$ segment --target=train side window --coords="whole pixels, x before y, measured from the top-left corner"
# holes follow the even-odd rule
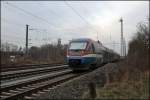
[[[88,48],[89,53],[90,52],[93,52],[91,47],[91,43]]]
[[[95,49],[93,44],[91,45],[92,47],[92,52],[95,53]]]
[[[88,50],[89,51],[91,51],[91,45],[89,45]]]

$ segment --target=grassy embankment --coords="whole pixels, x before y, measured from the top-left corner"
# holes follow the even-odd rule
[[[113,75],[108,76],[106,80],[109,81],[104,84],[104,87],[97,87],[96,90],[96,95],[97,93],[96,99],[143,99],[149,99],[150,97],[150,82],[149,57],[149,35],[150,37],[149,28],[149,24],[144,23],[140,23],[137,28],[137,30],[136,34],[130,42],[129,44],[129,48],[128,55],[126,60],[117,64],[119,69],[119,72]],[[83,98],[85,98],[90,95],[90,94],[86,92],[83,96]]]
[[[121,80],[115,81],[105,84],[105,86],[101,88],[98,88],[96,89],[97,95],[96,99],[148,99],[149,97],[149,93],[150,93],[149,89],[150,89],[149,83],[150,83],[149,71],[145,72],[136,71],[132,72],[126,72],[124,73],[119,75],[118,73],[119,77],[120,77],[120,75],[122,76]],[[117,76],[116,78],[118,78]]]

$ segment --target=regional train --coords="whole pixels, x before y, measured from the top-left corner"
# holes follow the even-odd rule
[[[84,70],[93,69],[97,67],[107,63],[116,61],[120,59],[120,58],[119,54],[118,54],[112,50],[105,47],[105,45],[104,47],[100,41],[95,41],[91,39],[87,38],[81,38],[79,39],[74,39],[70,41],[67,49],[67,63],[69,66],[73,71],[80,70]]]

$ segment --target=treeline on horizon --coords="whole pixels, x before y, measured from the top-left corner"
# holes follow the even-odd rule
[[[1,59],[2,57],[1,62],[3,64],[15,64],[20,63],[24,64],[35,63],[65,63],[65,59],[66,55],[67,45],[65,44],[63,45],[59,44],[55,45],[57,44],[47,44],[43,45],[39,47],[33,46],[28,49],[28,54],[24,53],[26,52],[21,51],[17,50],[19,51],[11,51],[5,52],[7,51],[1,51]],[[16,60],[13,62],[10,61],[10,56],[14,56],[15,55]]]

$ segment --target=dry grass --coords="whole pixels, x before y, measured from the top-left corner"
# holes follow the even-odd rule
[[[132,66],[128,64],[128,62],[124,61],[126,62],[121,62],[117,63],[118,69],[119,70],[111,73],[111,72],[106,73],[106,84],[105,82],[104,87],[99,87],[99,84],[95,84],[97,85],[96,91],[97,95],[96,99],[148,99],[150,98],[149,94],[150,92],[149,88],[150,88],[149,84],[150,82],[150,75],[149,70],[142,70],[138,69],[141,67]],[[89,96],[89,92],[85,92],[83,96],[83,98],[85,98]]]
[[[9,59],[6,64],[6,61],[3,63],[0,64],[5,64],[5,66],[7,66],[16,65],[16,66],[28,64],[64,64],[65,62],[63,58],[59,58],[55,60],[53,59],[34,59],[30,57],[24,57],[26,56],[22,57],[18,57],[14,62],[11,62]]]
[[[150,91],[149,90],[150,86],[149,85],[150,79],[149,74],[150,76],[149,72],[145,72],[141,77],[138,81],[130,80],[128,80],[120,82],[115,82],[105,85],[105,87],[99,89],[98,87],[97,92],[97,98],[95,99],[148,99],[150,98],[149,93]]]

